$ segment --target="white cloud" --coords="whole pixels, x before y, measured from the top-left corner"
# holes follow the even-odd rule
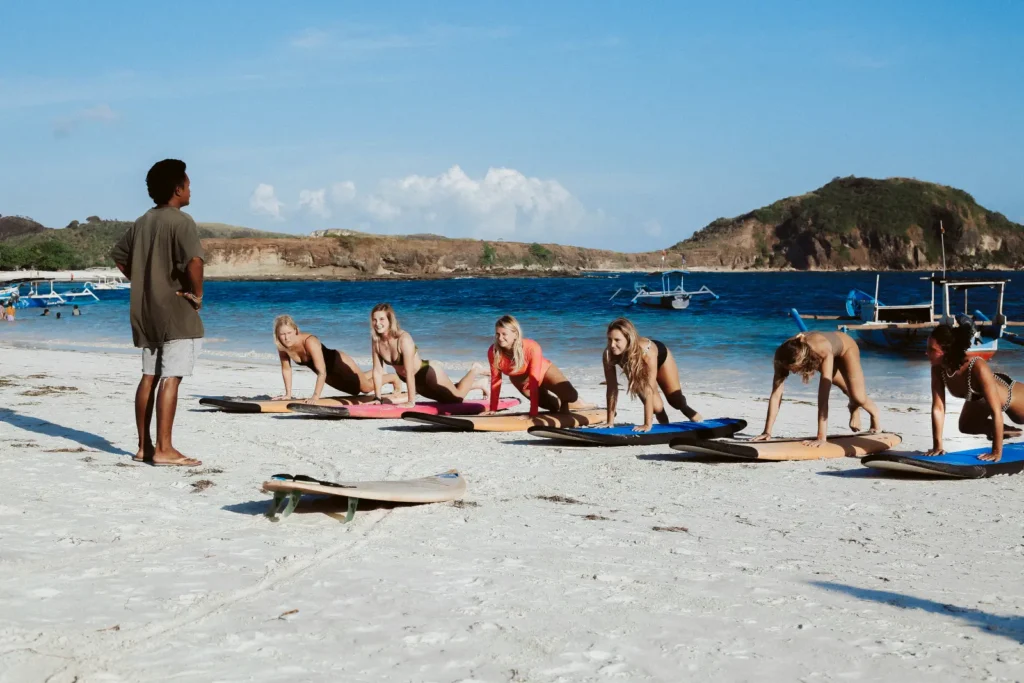
[[[282,202],[278,200],[273,186],[261,182],[253,192],[250,198],[250,209],[255,213],[268,215],[278,220],[282,219],[282,210],[284,206]]]
[[[89,123],[111,124],[119,119],[119,114],[112,109],[108,104],[102,104],[83,109],[69,116],[59,118],[53,121],[54,134],[61,138],[70,135],[75,129],[84,124]]]
[[[330,211],[327,207],[326,202],[326,189],[310,190],[300,190],[299,197],[299,206],[314,214],[325,218],[330,216]]]
[[[411,175],[404,178],[382,180],[374,192],[360,195],[352,182],[335,183],[330,196],[341,214],[353,222],[368,221],[382,231],[414,233],[426,229],[452,236],[496,237],[550,239],[603,221],[601,213],[588,213],[579,200],[557,181],[529,177],[514,169],[492,168],[480,179],[471,178],[457,165],[436,176]]]
[[[333,201],[339,204],[345,204],[354,200],[357,193],[355,184],[351,181],[343,181],[334,184],[331,189],[331,197]]]

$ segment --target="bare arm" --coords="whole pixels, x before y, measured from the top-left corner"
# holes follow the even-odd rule
[[[769,400],[765,425],[763,432],[757,439],[766,439],[771,437],[773,426],[780,409],[786,376],[776,371],[773,377],[772,389]]]
[[[932,401],[931,418],[933,442],[933,448],[924,455],[933,456],[945,454],[943,447],[943,431],[945,411],[945,386],[940,373],[944,371],[938,366],[931,368],[931,385]]]
[[[416,372],[420,369],[417,365],[417,355],[415,344],[410,334],[404,332],[402,336],[399,340],[399,346],[402,352],[403,362],[406,376],[407,396],[406,405],[411,406],[415,404],[416,394]]]
[[[607,408],[606,425],[613,426],[616,413],[618,394],[617,374],[615,367],[610,358],[610,354],[606,351],[603,357],[603,362],[606,385],[606,400]]]
[[[373,387],[373,394],[376,401],[381,400],[381,392],[383,381],[383,364],[380,356],[378,352],[378,347],[376,342],[371,336],[371,354],[372,368],[371,372]]]
[[[982,361],[975,364],[973,371],[972,386],[983,386],[985,399],[992,412],[993,422],[992,445],[991,456],[984,455],[979,457],[984,460],[997,461],[1001,459],[1003,445],[1004,429],[1002,410],[1002,400],[999,393],[997,380],[987,362]]]
[[[292,379],[291,362],[289,356],[285,353],[279,351],[279,359],[281,363],[281,368],[285,391],[283,395],[275,398],[275,400],[286,400],[292,398],[292,386],[291,388]]]
[[[653,425],[654,413],[654,400],[659,390],[657,382],[657,357],[653,354],[647,354],[645,357],[648,368],[648,384],[645,388],[643,400],[644,410],[644,420],[643,424],[638,431],[649,431]]]
[[[325,361],[323,356],[322,345],[315,337],[309,336],[306,340],[304,344],[313,364],[317,377],[315,388],[313,394],[308,401],[315,401],[319,399],[322,393],[326,380],[327,374]]]
[[[183,292],[178,292],[178,295],[186,298],[192,305],[195,310],[200,310],[202,306],[202,302],[204,286],[204,263],[202,259],[198,257],[193,257],[187,264],[185,270],[186,278],[188,286],[188,290]]]
[[[832,378],[834,374],[834,357],[832,353],[828,353],[822,362],[820,369],[821,376],[819,381],[818,396],[818,404],[817,441],[825,441],[827,438],[827,429],[830,391],[833,385]]]

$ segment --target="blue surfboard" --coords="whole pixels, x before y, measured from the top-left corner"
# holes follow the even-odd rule
[[[744,420],[729,418],[717,418],[696,422],[683,422],[653,425],[649,432],[633,432],[633,424],[617,425],[610,427],[582,427],[566,428],[539,426],[529,428],[528,433],[538,437],[593,445],[614,446],[628,446],[666,444],[679,439],[703,439],[726,438],[745,428],[747,424]]]
[[[948,453],[941,456],[929,457],[913,453],[886,453],[866,456],[860,461],[863,465],[877,469],[935,475],[967,479],[985,478],[990,476],[1015,474],[1024,471],[1024,443],[1004,443],[1001,459],[996,462],[980,460],[978,456],[991,452],[991,447],[985,447]]]

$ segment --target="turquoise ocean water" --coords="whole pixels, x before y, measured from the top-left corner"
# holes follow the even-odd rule
[[[797,330],[785,311],[792,307],[808,312],[841,313],[847,292],[854,287],[873,292],[875,277],[873,273],[693,273],[685,279],[688,290],[707,285],[721,297],[718,301],[696,302],[684,311],[615,306],[608,298],[621,287],[626,301],[635,281],[658,282],[643,273],[574,278],[516,278],[391,282],[207,282],[205,295],[206,357],[276,363],[271,326],[276,314],[290,313],[305,331],[316,333],[328,346],[343,349],[364,365],[369,355],[368,318],[371,307],[382,300],[394,304],[403,327],[412,333],[425,358],[444,361],[454,368],[485,359],[496,318],[509,312],[520,320],[526,335],[539,341],[548,357],[566,368],[586,368],[598,374],[606,324],[621,314],[631,318],[643,334],[666,342],[677,356],[685,383],[763,393],[770,379],[772,353],[776,345]],[[82,317],[39,317],[39,310],[21,310],[15,324],[0,324],[0,341],[18,347],[96,349],[132,353],[127,293],[84,308]],[[927,364],[922,355],[903,355],[862,347],[866,372],[873,386],[892,398],[911,398],[927,391]],[[880,299],[887,303],[917,303],[929,300],[929,284],[920,279],[925,273],[883,273]],[[1024,379],[1024,348],[1005,343],[994,364],[1018,379]],[[1023,277],[1007,286],[1006,313],[1011,320],[1024,320]],[[970,309],[994,310],[994,293],[971,293]],[[813,329],[834,329],[835,322],[809,323]],[[8,362],[16,362],[16,349],[5,352]],[[1013,279],[1015,273],[992,274]]]

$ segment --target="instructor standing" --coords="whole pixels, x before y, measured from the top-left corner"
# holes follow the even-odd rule
[[[195,361],[200,352],[204,328],[198,312],[202,306],[204,255],[194,220],[180,209],[190,203],[190,184],[184,161],[166,159],[153,165],[146,177],[148,193],[156,205],[139,218],[112,250],[111,255],[118,268],[131,282],[130,317],[134,345],[142,349],[143,374],[136,393],[135,408],[139,442],[135,461],[164,466],[197,466],[203,463],[179,452],[172,446],[172,432],[180,378],[192,375]],[[155,446],[149,429],[156,406],[157,437]]]

